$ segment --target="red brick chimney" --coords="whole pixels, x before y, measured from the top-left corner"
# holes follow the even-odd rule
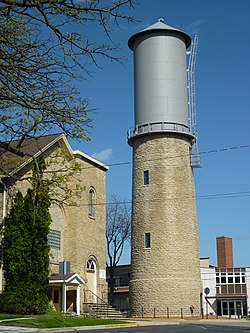
[[[232,238],[227,236],[218,236],[220,237],[216,237],[217,251],[217,264],[218,268],[233,268],[233,255],[232,242]]]

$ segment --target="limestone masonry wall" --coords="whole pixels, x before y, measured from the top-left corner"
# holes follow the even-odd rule
[[[132,267],[130,289],[131,315],[141,317],[143,311],[144,316],[152,317],[155,311],[157,316],[166,317],[168,311],[170,316],[180,316],[182,311],[183,315],[190,315],[192,306],[194,314],[199,314],[200,308],[200,295],[201,289],[196,211],[193,172],[190,162],[190,139],[181,136],[166,134],[152,134],[136,138],[133,143],[133,191],[132,238]],[[151,243],[150,248],[145,248],[145,233],[150,233]],[[149,170],[149,184],[144,186],[143,174],[145,170]]]

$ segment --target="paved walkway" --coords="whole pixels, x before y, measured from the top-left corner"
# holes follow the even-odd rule
[[[136,326],[143,326],[166,325],[180,325],[181,323],[200,324],[228,325],[238,326],[243,326],[250,327],[250,320],[229,320],[225,319],[209,320],[204,319],[202,320],[185,320],[175,319],[177,320],[171,319],[150,319],[134,320],[125,319],[127,322],[127,324],[120,325],[108,325],[88,326],[84,326],[72,328],[43,329],[29,328],[9,326],[1,326],[0,322],[0,333],[4,332],[11,333],[15,332],[18,333],[33,333],[37,332],[41,333],[50,332],[63,332],[65,329],[74,331],[83,330],[100,329],[104,328],[108,329],[116,327],[118,328]]]
[[[21,332],[26,333],[30,333],[37,332],[39,331],[35,328],[26,328],[22,327],[6,326],[0,326],[0,332],[4,332],[11,333],[16,332],[16,333],[18,332],[23,333]]]

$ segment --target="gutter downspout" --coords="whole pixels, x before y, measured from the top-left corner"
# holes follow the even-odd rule
[[[6,212],[7,194],[7,187],[5,183],[0,178],[0,183],[3,187],[3,196],[2,219],[2,224],[1,237],[1,241],[3,240],[5,225]],[[1,254],[0,271],[0,291],[4,290],[3,289],[3,253],[1,250]]]

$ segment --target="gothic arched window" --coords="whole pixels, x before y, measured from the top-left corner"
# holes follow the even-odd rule
[[[89,215],[90,217],[94,217],[95,213],[94,204],[95,206],[95,192],[93,188],[92,187],[89,191]]]
[[[87,262],[87,271],[92,272],[96,271],[95,270],[95,264],[93,260],[91,259],[90,258]]]

